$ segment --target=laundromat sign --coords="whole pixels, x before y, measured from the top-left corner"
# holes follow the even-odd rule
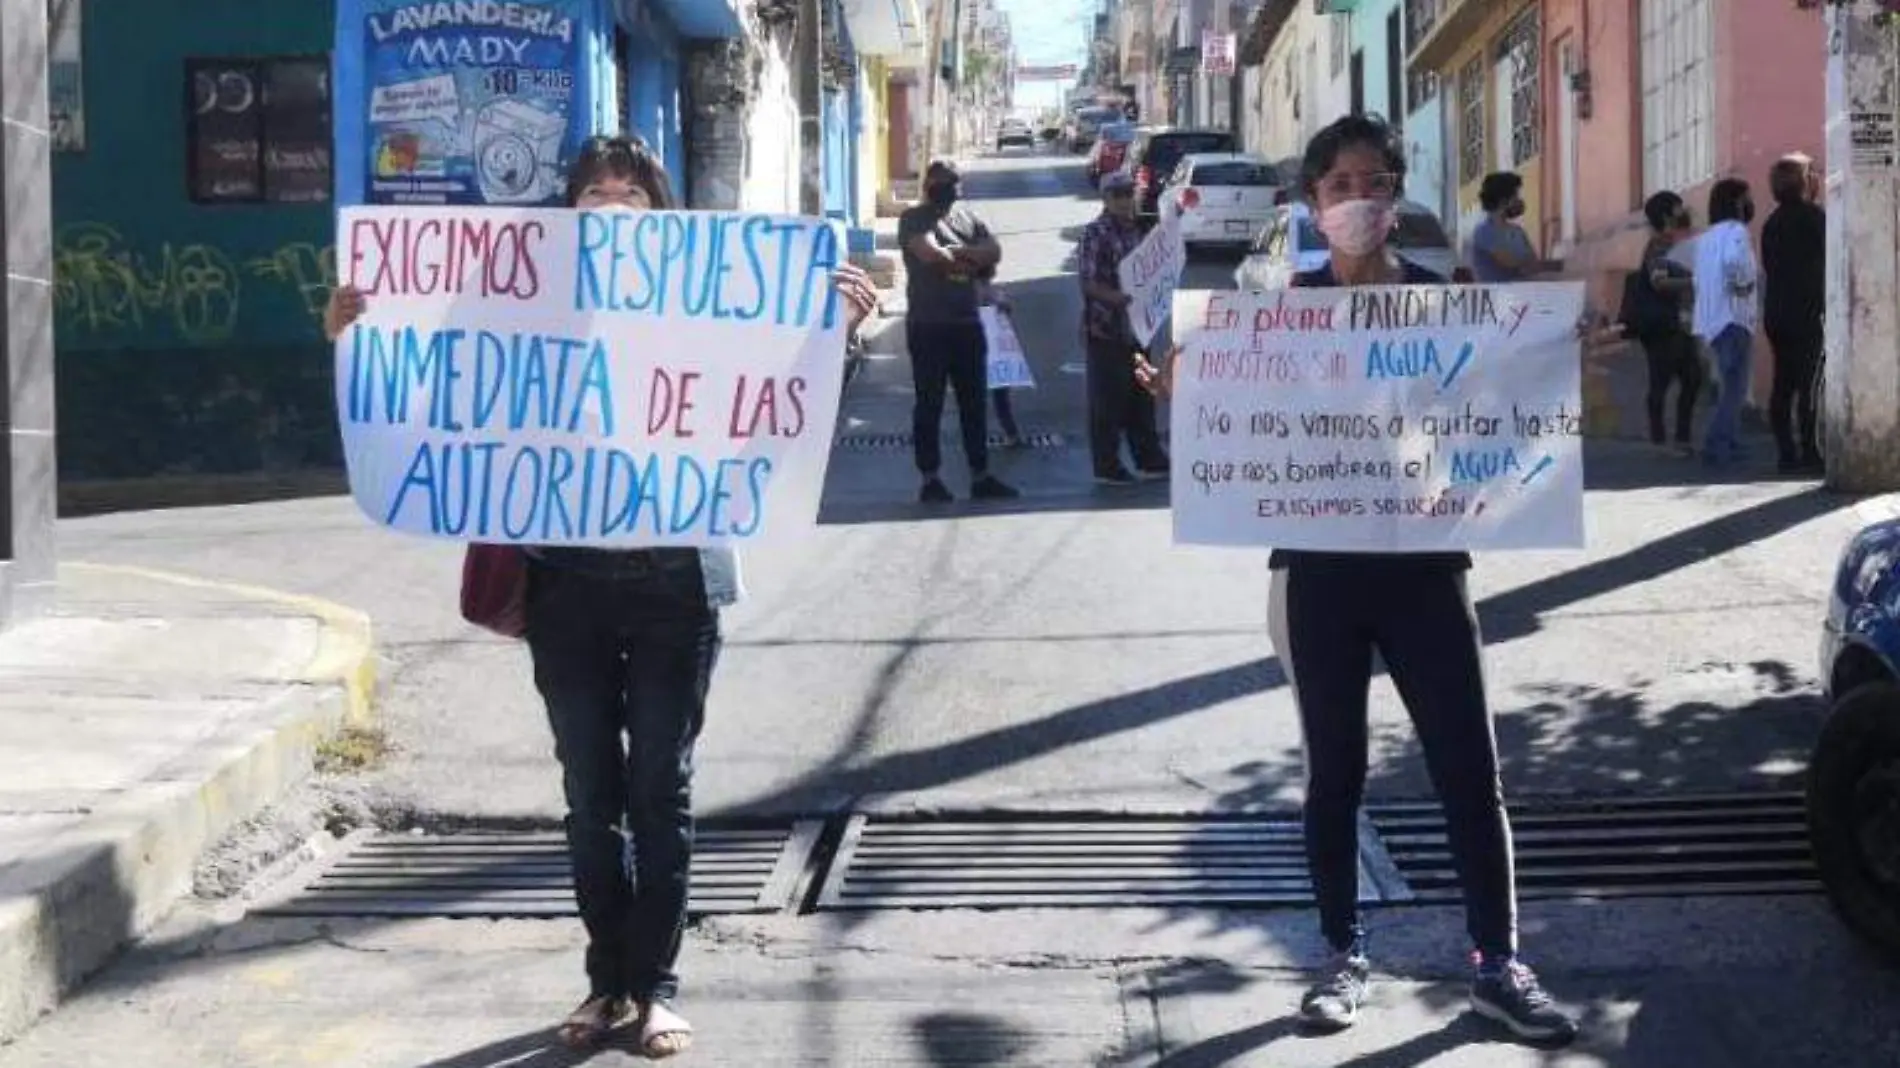
[[[550,205],[563,199],[566,158],[584,134],[589,0],[344,0],[339,6],[340,44],[350,36],[347,26],[358,26],[364,109],[360,130],[338,129],[338,137],[360,136],[365,170],[362,201],[371,204],[435,204]]]

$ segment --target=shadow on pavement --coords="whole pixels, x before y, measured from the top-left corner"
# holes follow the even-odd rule
[[[573,1068],[593,1060],[600,1052],[578,1052],[567,1049],[559,1043],[555,1028],[547,1028],[489,1044],[443,1059],[430,1061],[415,1068]]]
[[[932,1065],[979,1067],[1014,1064],[1035,1045],[1036,1036],[1003,1017],[991,1014],[943,1011],[918,1016],[911,1021],[911,1029]]]

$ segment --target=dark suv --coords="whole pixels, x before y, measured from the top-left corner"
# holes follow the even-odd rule
[[[1133,147],[1138,216],[1148,222],[1158,218],[1158,197],[1162,187],[1184,156],[1197,153],[1233,152],[1237,150],[1234,134],[1225,131],[1163,130],[1142,134]]]

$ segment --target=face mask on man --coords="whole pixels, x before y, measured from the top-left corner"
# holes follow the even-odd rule
[[[1526,204],[1521,200],[1515,200],[1506,206],[1504,215],[1508,219],[1517,219],[1522,217],[1526,211]]]
[[[1318,221],[1319,228],[1333,249],[1350,256],[1365,256],[1375,251],[1383,244],[1395,224],[1393,209],[1388,201],[1369,199],[1355,199],[1336,203],[1322,212]]]
[[[950,208],[958,198],[957,186],[950,183],[932,184],[926,191],[926,199],[933,206],[941,210]]]

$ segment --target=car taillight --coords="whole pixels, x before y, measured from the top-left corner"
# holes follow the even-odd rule
[[[1137,170],[1136,182],[1137,186],[1144,191],[1149,186],[1152,174],[1151,168],[1147,166],[1142,166]]]

